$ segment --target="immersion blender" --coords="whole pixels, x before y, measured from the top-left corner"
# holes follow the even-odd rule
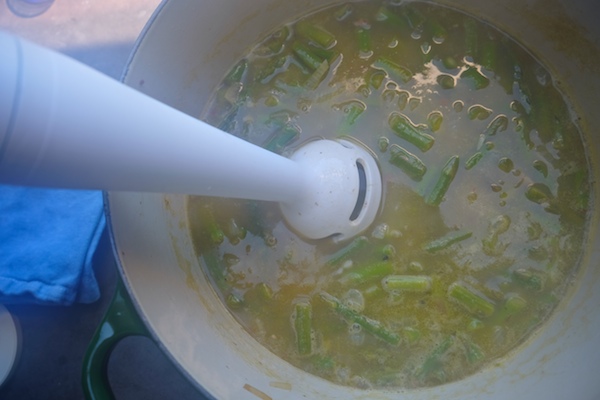
[[[156,100],[61,54],[38,46],[0,31],[0,182],[8,184],[63,188],[188,194],[272,201],[279,203],[283,216],[292,229],[311,240],[333,236],[334,240],[344,240],[364,231],[373,221],[378,212],[382,194],[381,174],[373,155],[360,144],[347,140],[314,139],[295,150],[288,159],[222,131]]]

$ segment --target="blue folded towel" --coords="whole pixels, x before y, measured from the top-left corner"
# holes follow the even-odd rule
[[[69,305],[76,302],[91,303],[99,298],[99,289],[92,267],[92,258],[105,225],[102,193],[97,191],[54,190],[0,185],[0,303],[34,303],[64,305]]]

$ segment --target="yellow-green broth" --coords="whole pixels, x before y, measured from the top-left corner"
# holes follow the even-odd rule
[[[190,197],[188,206],[190,228],[200,260],[220,297],[245,329],[272,352],[304,370],[337,383],[364,388],[433,386],[465,377],[515,348],[546,320],[574,279],[585,242],[591,182],[582,136],[574,116],[547,69],[515,41],[492,27],[460,12],[428,3],[393,1],[350,2],[319,11],[282,27],[253,48],[225,77],[203,116],[207,122],[285,156],[312,137],[352,136],[376,153],[385,186],[381,211],[373,225],[360,237],[339,244],[329,238],[317,241],[304,240],[287,227],[276,204],[254,201]],[[447,161],[458,157],[458,168],[446,192],[433,196]],[[419,172],[392,162],[401,150],[426,167]],[[407,130],[434,143],[430,148],[411,137],[396,133],[391,125],[401,120]]]

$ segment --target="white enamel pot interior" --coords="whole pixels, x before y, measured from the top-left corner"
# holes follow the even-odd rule
[[[111,232],[122,277],[142,319],[168,356],[199,389],[217,399],[257,399],[257,390],[273,399],[483,399],[600,399],[600,241],[597,210],[594,216],[581,276],[550,321],[532,338],[523,344],[512,354],[484,370],[457,382],[424,390],[366,391],[339,386],[305,373],[276,357],[248,336],[221,303],[206,279],[196,258],[188,232],[184,196],[126,193],[108,193],[107,198]],[[161,4],[140,38],[125,74],[127,84],[191,115],[198,116],[210,94],[229,67],[257,40],[281,23],[333,2],[324,0],[170,0]],[[575,105],[585,132],[595,178],[598,182],[600,155],[600,114],[596,109],[600,101],[600,30],[595,17],[599,8],[595,0],[441,0],[445,4],[452,5],[490,22],[518,39],[551,69]],[[599,199],[598,186],[594,185],[594,198]]]

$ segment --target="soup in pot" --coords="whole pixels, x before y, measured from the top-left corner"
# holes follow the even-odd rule
[[[574,281],[584,246],[591,198],[590,180],[583,136],[576,118],[548,69],[512,38],[489,25],[455,10],[428,3],[378,0],[339,4],[285,24],[260,42],[228,72],[202,117],[205,121],[281,155],[290,155],[299,145],[317,137],[347,137],[360,142],[373,151],[381,170],[385,190],[380,213],[371,227],[360,236],[340,243],[332,239],[306,240],[292,231],[282,218],[277,203],[189,196],[188,218],[197,254],[218,295],[248,333],[278,356],[308,372],[337,383],[362,388],[414,388],[437,385],[463,378],[511,351],[541,327]]]

